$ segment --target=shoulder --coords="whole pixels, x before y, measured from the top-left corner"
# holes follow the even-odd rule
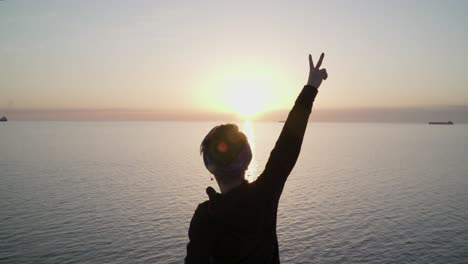
[[[209,212],[212,204],[211,200],[217,200],[217,199],[219,195],[212,187],[208,187],[206,190],[207,196],[208,194],[209,199],[199,204],[198,205],[195,211],[194,215],[192,219],[192,223],[198,219],[204,219],[208,218]]]
[[[205,202],[200,203],[195,210],[194,214],[192,218],[191,225],[193,225],[199,222],[203,221],[203,219],[206,219],[208,211],[209,205],[209,201],[205,201]]]
[[[199,204],[198,205],[195,211],[195,213],[203,213],[207,211],[209,207],[210,201],[208,200],[206,201],[205,201]]]
[[[193,236],[203,231],[207,225],[208,221],[208,205],[209,201],[205,201],[205,202],[199,204],[196,209],[190,222],[189,232],[189,236]]]

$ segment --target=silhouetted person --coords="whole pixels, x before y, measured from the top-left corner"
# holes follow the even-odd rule
[[[187,246],[187,255],[184,263],[269,263],[279,263],[279,254],[276,227],[278,203],[285,183],[298,158],[311,109],[319,87],[322,81],[328,77],[325,69],[320,69],[324,55],[323,52],[315,67],[309,54],[310,71],[308,81],[297,98],[294,106],[290,112],[279,137],[266,165],[264,170],[255,182],[249,184],[244,177],[252,156],[247,137],[239,131],[236,125],[230,124],[217,126],[210,131],[201,144],[200,148],[206,168],[214,175],[222,193],[216,193],[214,189],[209,186],[206,191],[210,199],[199,204],[190,223],[189,236],[190,241]]]

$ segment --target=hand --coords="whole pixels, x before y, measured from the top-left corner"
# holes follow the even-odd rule
[[[326,80],[328,76],[326,69],[320,69],[324,56],[324,53],[322,53],[318,62],[315,67],[312,60],[312,56],[309,53],[309,64],[310,68],[308,80],[307,85],[310,85],[318,89],[321,84],[322,80]]]

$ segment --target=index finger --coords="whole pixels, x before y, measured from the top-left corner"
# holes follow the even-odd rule
[[[309,63],[310,69],[314,68],[314,65],[311,54],[309,54]]]
[[[324,57],[324,53],[322,53],[316,66],[316,69],[319,69],[322,63]]]

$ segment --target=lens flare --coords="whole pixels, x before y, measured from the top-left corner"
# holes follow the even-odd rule
[[[224,142],[220,142],[217,144],[217,148],[218,152],[224,153],[227,152],[228,148],[228,145]]]

